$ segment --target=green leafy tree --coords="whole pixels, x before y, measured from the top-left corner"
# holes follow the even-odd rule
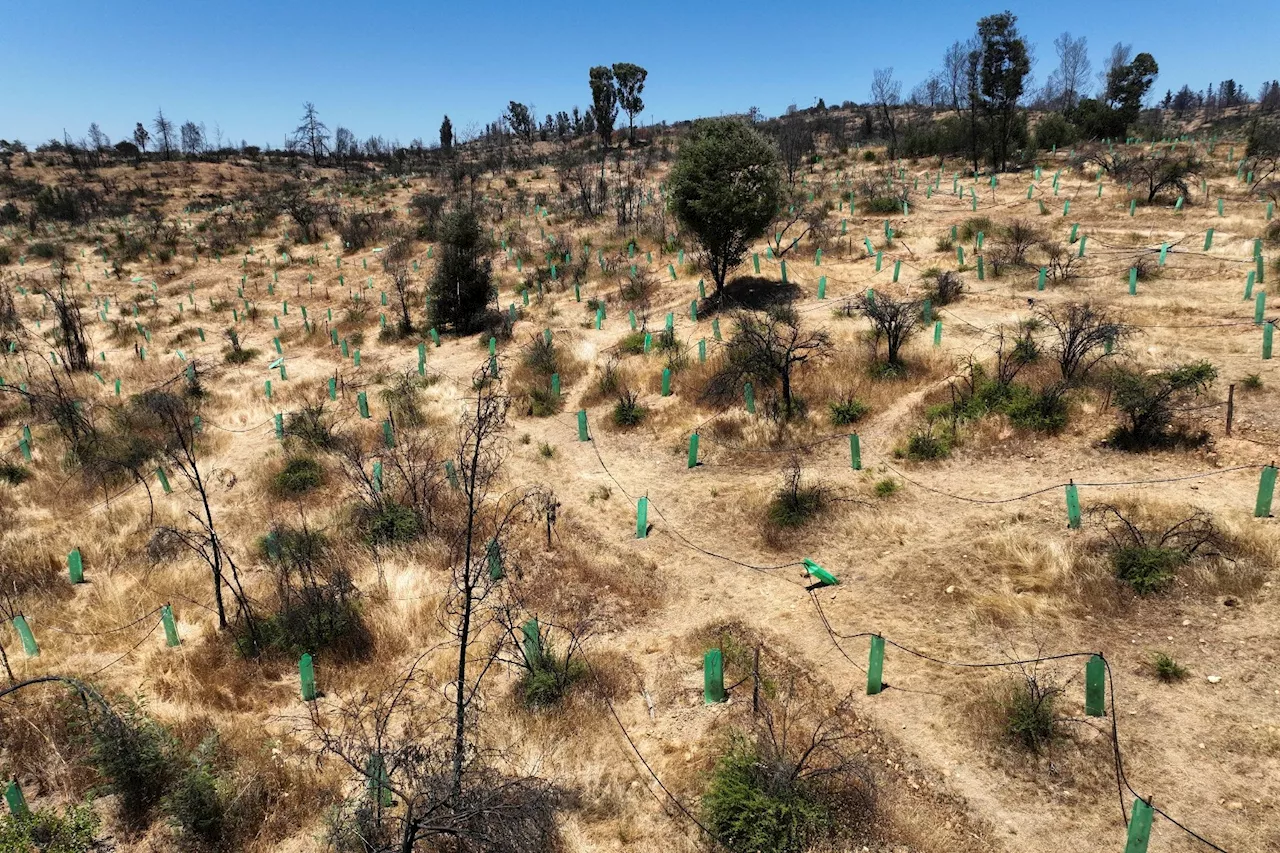
[[[528,143],[532,143],[536,132],[537,123],[530,106],[511,100],[505,117],[513,133]]]
[[[449,213],[442,222],[440,256],[430,287],[431,303],[431,324],[437,328],[450,328],[460,334],[467,334],[478,330],[483,324],[486,310],[495,294],[491,278],[491,263],[488,257],[489,247],[482,233],[478,219],[472,210],[463,209]]]
[[[1014,133],[1018,104],[1024,90],[1025,80],[1030,71],[1030,60],[1026,43],[1018,32],[1016,16],[1009,12],[983,17],[978,23],[978,33],[981,49],[979,80],[984,109],[989,119],[992,163],[997,170],[1003,170],[1008,160],[1010,143]]]
[[[777,150],[760,132],[740,121],[728,118],[697,120],[682,147],[669,179],[673,210],[681,225],[692,233],[697,241],[718,295],[729,272],[742,262],[751,241],[763,234],[776,215],[782,199],[782,182]]]
[[[592,94],[592,102],[591,113],[594,119],[595,127],[605,149],[610,146],[619,108],[619,95],[613,70],[607,66],[595,66],[589,70],[589,81]]]
[[[629,127],[628,140],[634,145],[634,116],[644,110],[644,103],[641,97],[647,76],[647,70],[640,66],[630,63],[615,63],[612,68],[616,83],[618,106],[628,115]]]
[[[441,151],[447,155],[452,153],[454,136],[452,123],[449,117],[445,114],[440,129],[440,145]]]
[[[1108,103],[1115,106],[1118,110],[1126,128],[1136,120],[1140,111],[1143,100],[1153,84],[1159,71],[1158,64],[1150,53],[1143,52],[1136,55],[1132,62],[1114,67],[1108,72],[1105,96]]]

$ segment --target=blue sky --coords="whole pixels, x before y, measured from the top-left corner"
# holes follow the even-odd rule
[[[204,122],[210,135],[220,126],[225,139],[278,146],[296,125],[303,101],[313,101],[330,130],[341,123],[362,138],[376,133],[407,145],[416,136],[432,144],[446,112],[458,129],[496,119],[511,98],[535,105],[539,115],[588,104],[587,67],[626,60],[649,69],[642,120],[673,120],[760,108],[767,116],[780,113],[789,105],[866,99],[873,68],[893,66],[906,91],[938,65],[947,45],[972,33],[978,17],[1010,7],[1036,53],[1035,80],[1041,83],[1057,63],[1051,41],[1064,30],[1087,37],[1095,72],[1117,40],[1154,54],[1161,68],[1156,92],[1188,83],[1197,90],[1232,76],[1254,95],[1264,78],[1280,77],[1272,47],[1280,38],[1280,1],[1237,0],[1224,7],[1188,0],[1077,0],[1071,4],[1036,2],[977,4],[938,0],[869,3],[657,2],[652,3],[410,2],[264,2],[185,0],[18,0],[5,11],[0,29],[0,137],[34,144],[67,131],[78,139],[95,120],[114,141],[126,137],[139,119],[148,124],[160,106],[172,120]]]

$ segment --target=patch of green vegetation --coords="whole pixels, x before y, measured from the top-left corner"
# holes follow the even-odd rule
[[[899,488],[898,482],[892,478],[885,478],[876,482],[874,489],[876,496],[882,498],[886,498],[891,496],[897,492]]]
[[[862,419],[869,411],[869,406],[854,398],[850,397],[829,403],[830,418],[834,426],[848,426]]]
[[[1167,683],[1179,681],[1185,678],[1188,670],[1165,652],[1155,652],[1152,657],[1151,662],[1152,669],[1158,679]]]
[[[273,477],[273,488],[280,495],[292,497],[303,495],[323,485],[324,475],[323,468],[315,458],[308,456],[296,456],[289,459],[282,470]]]
[[[1111,556],[1117,578],[1129,584],[1140,595],[1155,593],[1165,589],[1174,579],[1178,568],[1184,564],[1187,558],[1185,552],[1177,548],[1173,548],[1135,544],[1117,548]]]

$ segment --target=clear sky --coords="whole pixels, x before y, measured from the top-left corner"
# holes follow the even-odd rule
[[[1237,0],[1219,5],[1198,0],[1085,0],[977,4],[952,0],[859,3],[697,2],[511,2],[406,0],[285,2],[233,0],[11,0],[0,8],[0,137],[35,144],[67,132],[78,139],[95,120],[114,142],[131,134],[135,121],[148,124],[160,106],[171,120],[204,122],[211,138],[217,125],[227,140],[279,146],[298,122],[303,101],[313,101],[328,126],[346,125],[361,139],[375,133],[407,145],[415,136],[434,144],[443,114],[450,115],[457,130],[494,120],[512,99],[535,104],[538,116],[590,102],[586,73],[590,65],[630,61],[649,69],[642,120],[673,120],[743,111],[754,105],[771,116],[788,106],[866,100],[873,68],[893,65],[906,93],[935,67],[950,42],[971,35],[978,17],[1011,7],[1035,53],[1034,80],[1040,84],[1057,64],[1051,41],[1064,30],[1087,37],[1095,73],[1113,42],[1122,41],[1154,54],[1161,69],[1153,94],[1188,83],[1196,90],[1232,77],[1254,96],[1263,80],[1280,76],[1280,0]]]

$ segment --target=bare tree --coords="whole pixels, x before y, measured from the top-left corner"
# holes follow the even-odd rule
[[[880,340],[884,339],[887,345],[887,365],[894,369],[901,368],[901,349],[919,327],[921,320],[922,304],[919,300],[897,299],[883,293],[867,293],[857,298],[858,309],[872,322],[874,343],[877,350]]]
[[[1100,97],[1108,97],[1112,76],[1131,61],[1133,55],[1132,50],[1132,45],[1119,42],[1113,45],[1103,66],[1098,75]],[[1109,100],[1109,105],[1115,105]]]
[[[1091,63],[1088,57],[1087,37],[1073,38],[1069,32],[1063,32],[1053,43],[1059,59],[1059,67],[1053,74],[1053,79],[1060,94],[1060,102],[1063,109],[1072,109],[1078,104],[1082,88],[1091,71]]]
[[[1138,187],[1147,192],[1147,203],[1153,202],[1160,193],[1175,190],[1182,197],[1188,197],[1190,193],[1189,179],[1199,174],[1202,165],[1192,152],[1175,152],[1171,146],[1159,146],[1153,150],[1143,152],[1128,162],[1117,176],[1131,179]]]
[[[1073,302],[1059,307],[1040,307],[1036,313],[1038,318],[1056,334],[1058,340],[1053,349],[1053,354],[1059,366],[1063,380],[1068,383],[1082,382],[1095,365],[1109,354],[1110,350],[1132,334],[1133,329],[1114,318],[1105,307]]]
[[[781,398],[777,413],[784,421],[797,412],[792,386],[794,372],[807,362],[824,358],[830,353],[831,341],[826,329],[807,330],[802,327],[794,309],[784,305],[773,307],[762,316],[746,310],[735,313],[737,331],[727,348],[727,361],[708,386],[708,396],[726,399],[737,394],[747,379],[767,388],[779,386]]]
[[[67,278],[66,271],[59,268],[59,285],[57,294],[47,288],[43,291],[46,298],[52,303],[59,322],[58,342],[61,346],[65,371],[69,373],[73,371],[88,371],[90,367],[87,341],[79,306],[74,296],[68,294],[65,286]]]
[[[317,111],[312,102],[304,102],[304,114],[299,125],[294,132],[294,136],[300,147],[309,153],[314,163],[318,163],[320,159],[328,154],[328,144],[329,136],[327,126],[319,120]]]
[[[170,160],[174,146],[174,124],[163,115],[162,109],[159,109],[156,116],[153,120],[152,127],[162,155],[165,160]]]
[[[873,103],[879,112],[888,136],[887,158],[892,161],[897,157],[897,129],[894,109],[900,104],[901,83],[893,78],[893,67],[881,69],[875,69],[870,94]]]
[[[797,174],[805,160],[814,151],[815,143],[813,131],[802,116],[790,116],[778,120],[773,132],[786,174],[788,184],[795,185]]]

